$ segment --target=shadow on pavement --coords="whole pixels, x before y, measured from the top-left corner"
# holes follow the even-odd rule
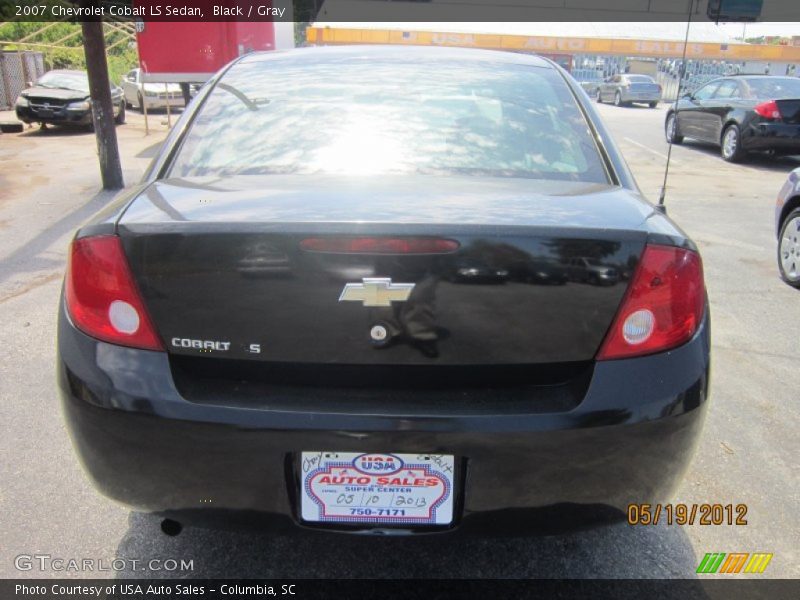
[[[50,225],[44,230],[10,254],[0,260],[0,284],[15,274],[25,272],[34,272],[54,268],[63,269],[64,261],[47,258],[41,255],[57,240],[62,236],[73,231],[117,196],[118,191],[107,191],[103,190],[94,194],[89,201]],[[32,194],[28,200],[32,202],[37,200],[36,194]],[[48,193],[48,188],[39,188],[40,192],[44,194]]]
[[[34,124],[32,128],[25,125],[24,131],[18,135],[25,137],[68,137],[75,136],[94,135],[94,130],[85,126],[71,126],[49,125],[43,129],[38,124]]]
[[[737,166],[759,170],[767,170],[785,172],[787,173],[800,165],[800,156],[777,156],[764,152],[755,152],[747,155],[740,163],[736,163]],[[725,164],[723,160],[720,156],[720,151],[719,146],[699,141],[686,139],[681,146],[700,152],[717,159],[723,164]]]
[[[447,536],[381,537],[301,533],[295,536],[186,528],[178,537],[168,537],[161,532],[159,517],[131,512],[128,531],[118,545],[116,558],[140,560],[139,570],[119,571],[116,577],[268,578],[564,578],[694,578],[697,560],[687,535],[681,527],[633,527],[623,524],[562,536],[527,538],[458,538]],[[146,562],[153,559],[193,560],[192,572],[146,570]]]
[[[163,141],[159,141],[145,148],[135,155],[137,159],[138,158],[149,158],[151,159],[155,157],[163,144]]]

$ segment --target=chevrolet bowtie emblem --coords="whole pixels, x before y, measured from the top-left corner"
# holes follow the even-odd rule
[[[339,301],[361,301],[363,306],[376,307],[390,307],[392,302],[402,302],[407,301],[416,284],[411,283],[398,283],[394,284],[390,278],[363,278],[361,283],[350,283],[346,284],[340,296]]]

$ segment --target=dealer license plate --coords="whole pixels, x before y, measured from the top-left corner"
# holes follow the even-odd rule
[[[453,455],[313,452],[301,452],[301,510],[303,520],[313,522],[328,522],[417,525],[447,525],[453,521],[454,459]]]

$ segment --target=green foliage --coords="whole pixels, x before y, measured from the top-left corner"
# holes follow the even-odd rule
[[[11,43],[3,45],[4,50],[35,50],[43,53],[46,69],[85,69],[85,60],[82,43],[81,27],[79,23],[64,23],[21,22],[11,21],[0,24],[0,41]],[[138,57],[133,39],[129,41],[123,41],[109,50],[107,56],[109,75],[112,82],[118,84],[125,73],[138,65]],[[121,32],[106,28],[106,43],[107,47],[121,41],[125,36]],[[64,46],[60,48],[50,48],[42,46],[17,45],[13,43],[24,39],[28,42]]]
[[[306,35],[306,31],[310,24],[309,22],[305,22],[295,21],[294,32],[295,45],[298,47],[302,47],[306,46],[307,42]]]
[[[129,71],[138,66],[138,56],[135,48],[126,48],[118,54],[112,54],[107,56],[109,75],[111,82],[118,85],[121,81],[123,76]]]

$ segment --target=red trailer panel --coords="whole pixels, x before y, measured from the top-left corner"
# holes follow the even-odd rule
[[[276,50],[275,24],[270,22],[165,22],[152,21],[140,23],[137,39],[140,63],[144,81],[151,82],[201,82],[206,80],[223,66],[238,56],[250,51]]]

